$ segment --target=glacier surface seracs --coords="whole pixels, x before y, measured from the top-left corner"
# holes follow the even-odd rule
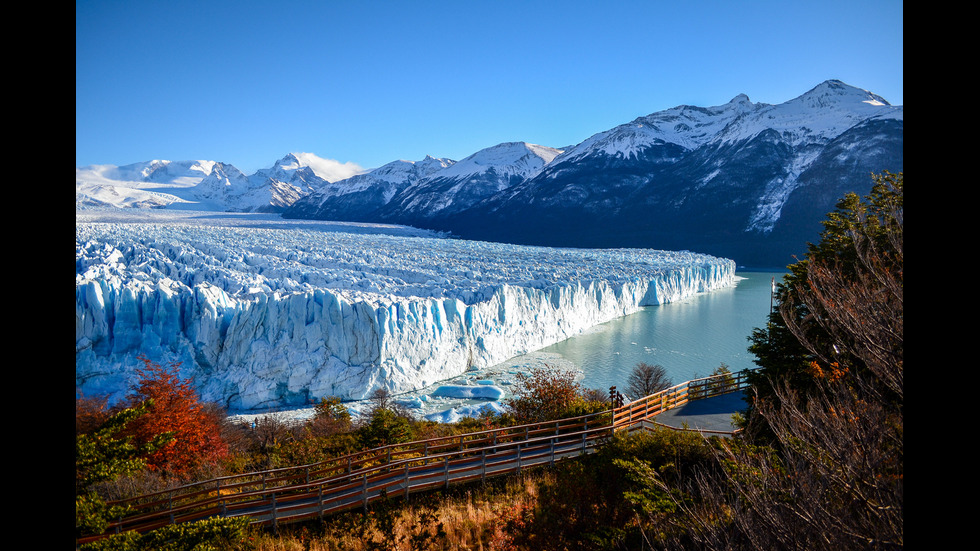
[[[269,215],[231,215],[227,213],[157,214],[106,222],[92,212],[76,216],[76,388],[84,394],[123,397],[133,381],[142,356],[161,363],[180,362],[181,376],[192,379],[202,398],[236,411],[300,405],[329,396],[359,401],[381,387],[396,394],[418,389],[554,343],[645,306],[664,303],[735,284],[734,261],[694,253],[635,249],[598,250],[531,247],[451,239],[404,227],[283,220]]]

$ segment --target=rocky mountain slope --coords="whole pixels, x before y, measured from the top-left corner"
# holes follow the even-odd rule
[[[830,80],[794,100],[779,105],[753,104],[743,95],[724,105],[710,108],[683,106],[646,116],[594,136],[559,155],[538,174],[455,215],[424,223],[425,227],[447,231],[468,238],[552,246],[625,247],[693,250],[735,259],[740,264],[780,268],[794,261],[792,256],[804,253],[806,241],[816,241],[821,221],[845,192],[867,193],[871,186],[871,173],[903,171],[903,108],[891,106],[874,94]]]

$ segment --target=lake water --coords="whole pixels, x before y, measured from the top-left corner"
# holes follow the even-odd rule
[[[602,324],[584,334],[566,340],[510,362],[516,367],[526,364],[555,363],[560,366],[580,368],[584,375],[580,382],[582,386],[606,391],[615,384],[622,392],[631,369],[641,362],[663,366],[674,384],[709,374],[724,362],[733,371],[756,367],[754,355],[747,350],[752,329],[765,327],[769,310],[772,278],[780,281],[785,272],[738,272],[739,281],[736,286],[703,294],[679,302],[643,308],[640,312]]]

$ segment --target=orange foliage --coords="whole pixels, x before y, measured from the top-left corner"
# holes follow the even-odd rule
[[[546,364],[528,375],[520,373],[516,374],[515,396],[508,404],[518,422],[527,423],[558,419],[571,408],[581,394],[581,388],[574,380],[574,372],[561,370]]]
[[[138,443],[150,442],[155,436],[166,433],[173,433],[173,438],[166,446],[147,457],[148,468],[155,470],[164,470],[174,474],[183,474],[196,466],[215,462],[226,457],[229,452],[226,444],[221,438],[220,420],[200,403],[188,380],[181,379],[178,373],[179,363],[166,366],[159,365],[145,358],[140,358],[145,367],[138,371],[140,378],[130,399],[134,405],[152,399],[148,414],[133,421],[128,428]]]
[[[848,367],[843,367],[837,362],[832,362],[827,370],[822,368],[817,361],[811,361],[809,366],[811,375],[818,379],[826,379],[832,381],[840,381],[848,372]]]
[[[95,397],[76,396],[76,436],[82,434],[88,433],[94,430],[103,424],[110,417],[111,413],[107,405],[107,398]]]

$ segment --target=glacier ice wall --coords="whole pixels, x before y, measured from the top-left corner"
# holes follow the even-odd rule
[[[359,227],[318,229],[309,225],[242,227],[219,218],[193,223],[76,223],[76,388],[87,395],[108,394],[118,399],[128,390],[143,356],[158,362],[180,362],[182,376],[192,378],[203,399],[237,410],[303,404],[328,396],[361,400],[381,386],[395,393],[413,390],[558,342],[603,322],[635,312],[643,306],[659,304],[734,284],[734,261],[683,251],[553,249],[365,232]]]

